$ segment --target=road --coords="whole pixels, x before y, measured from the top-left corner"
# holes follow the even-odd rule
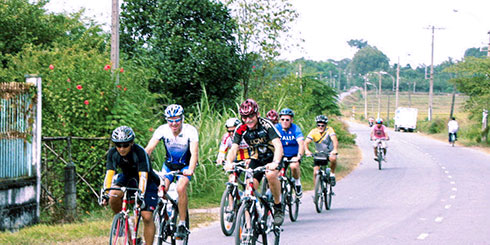
[[[331,210],[319,214],[314,210],[311,191],[304,194],[298,221],[291,224],[287,213],[281,236],[281,244],[375,244],[490,244],[490,187],[490,155],[472,149],[461,147],[451,147],[446,143],[411,133],[388,131],[391,139],[388,143],[388,161],[380,172],[373,158],[374,154],[369,140],[369,127],[350,122],[350,131],[358,136],[356,141],[363,153],[363,158],[359,167],[349,175],[337,183]],[[218,222],[207,227],[191,231],[190,244],[234,244],[233,237],[226,237],[222,234]]]

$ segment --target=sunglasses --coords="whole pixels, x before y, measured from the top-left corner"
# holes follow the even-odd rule
[[[116,147],[119,148],[126,148],[130,146],[132,144],[130,143],[115,143]]]
[[[290,121],[290,119],[288,118],[282,118],[279,120],[284,121]]]
[[[240,117],[244,120],[248,119],[246,118],[251,118],[255,117],[256,114],[251,114],[249,115],[243,115]]]
[[[235,130],[229,130],[226,132],[231,133],[235,132],[233,131]]]
[[[179,118],[174,120],[171,119],[167,119],[167,122],[172,123],[177,123],[181,121],[182,119],[183,118]]]
[[[327,125],[323,124],[317,124],[317,127],[325,127]]]

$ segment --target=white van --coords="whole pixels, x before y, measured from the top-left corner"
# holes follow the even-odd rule
[[[402,130],[412,132],[416,129],[418,110],[415,108],[411,108],[399,107],[395,112],[394,123],[394,127],[395,131],[399,131]]]

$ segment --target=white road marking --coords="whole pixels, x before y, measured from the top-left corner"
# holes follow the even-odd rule
[[[452,191],[457,191],[457,188],[452,188]]]
[[[423,240],[429,236],[429,234],[427,233],[422,233],[416,238],[419,240]]]
[[[436,219],[435,217],[435,222],[442,222],[443,218],[444,217],[437,217]]]
[[[445,205],[445,209],[449,209],[451,206],[452,205]]]
[[[451,179],[453,177],[451,175],[447,175],[449,176],[447,177]]]
[[[450,197],[451,199],[455,199],[456,195],[451,195]]]
[[[443,171],[447,174],[450,172],[446,170],[447,171]]]
[[[450,184],[454,185],[455,183],[455,181],[451,181]]]
[[[447,168],[443,166],[440,168],[445,169]]]

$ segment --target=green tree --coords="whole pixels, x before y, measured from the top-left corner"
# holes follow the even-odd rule
[[[368,42],[363,40],[364,39],[352,39],[348,41],[347,42],[350,47],[354,47],[360,50],[361,49],[367,46],[368,46]]]
[[[199,102],[204,87],[212,103],[219,102],[232,103],[239,90],[238,81],[243,77],[242,63],[239,53],[239,48],[233,35],[235,33],[236,27],[224,5],[216,1],[200,0],[129,0],[122,3],[121,26],[121,47],[127,53],[155,71],[151,80],[150,89],[154,93],[167,95],[168,99],[187,106]]]
[[[457,74],[457,77],[450,80],[451,82],[455,84],[458,90],[469,96],[469,97],[465,105],[466,110],[470,112],[472,120],[481,122],[482,111],[490,109],[490,58],[484,58],[466,57],[464,61],[447,68],[446,69],[447,72],[451,72]],[[488,141],[488,127],[480,133],[482,134],[476,137],[477,142],[484,136]]]
[[[285,35],[291,39],[288,33],[291,29],[291,24],[298,18],[298,13],[293,7],[289,0],[272,0],[268,1],[252,0],[224,0],[226,6],[230,9],[235,20],[238,25],[238,38],[244,63],[242,69],[245,73],[245,77],[240,81],[243,89],[243,97],[248,97],[249,83],[255,81],[261,83],[255,87],[263,86],[264,80],[259,74],[264,74],[264,71],[258,72],[252,70],[255,63],[262,62],[261,70],[263,70],[271,67],[271,61],[280,55],[279,50],[283,48],[283,44],[279,41],[281,36]]]
[[[389,60],[385,54],[376,48],[369,45],[357,51],[348,67],[351,72],[355,74],[366,74],[373,71],[380,70],[387,70],[389,67]]]
[[[479,48],[470,48],[466,50],[464,54],[464,57],[466,57],[470,56],[479,58],[487,56],[487,52],[479,50],[481,49]]]

